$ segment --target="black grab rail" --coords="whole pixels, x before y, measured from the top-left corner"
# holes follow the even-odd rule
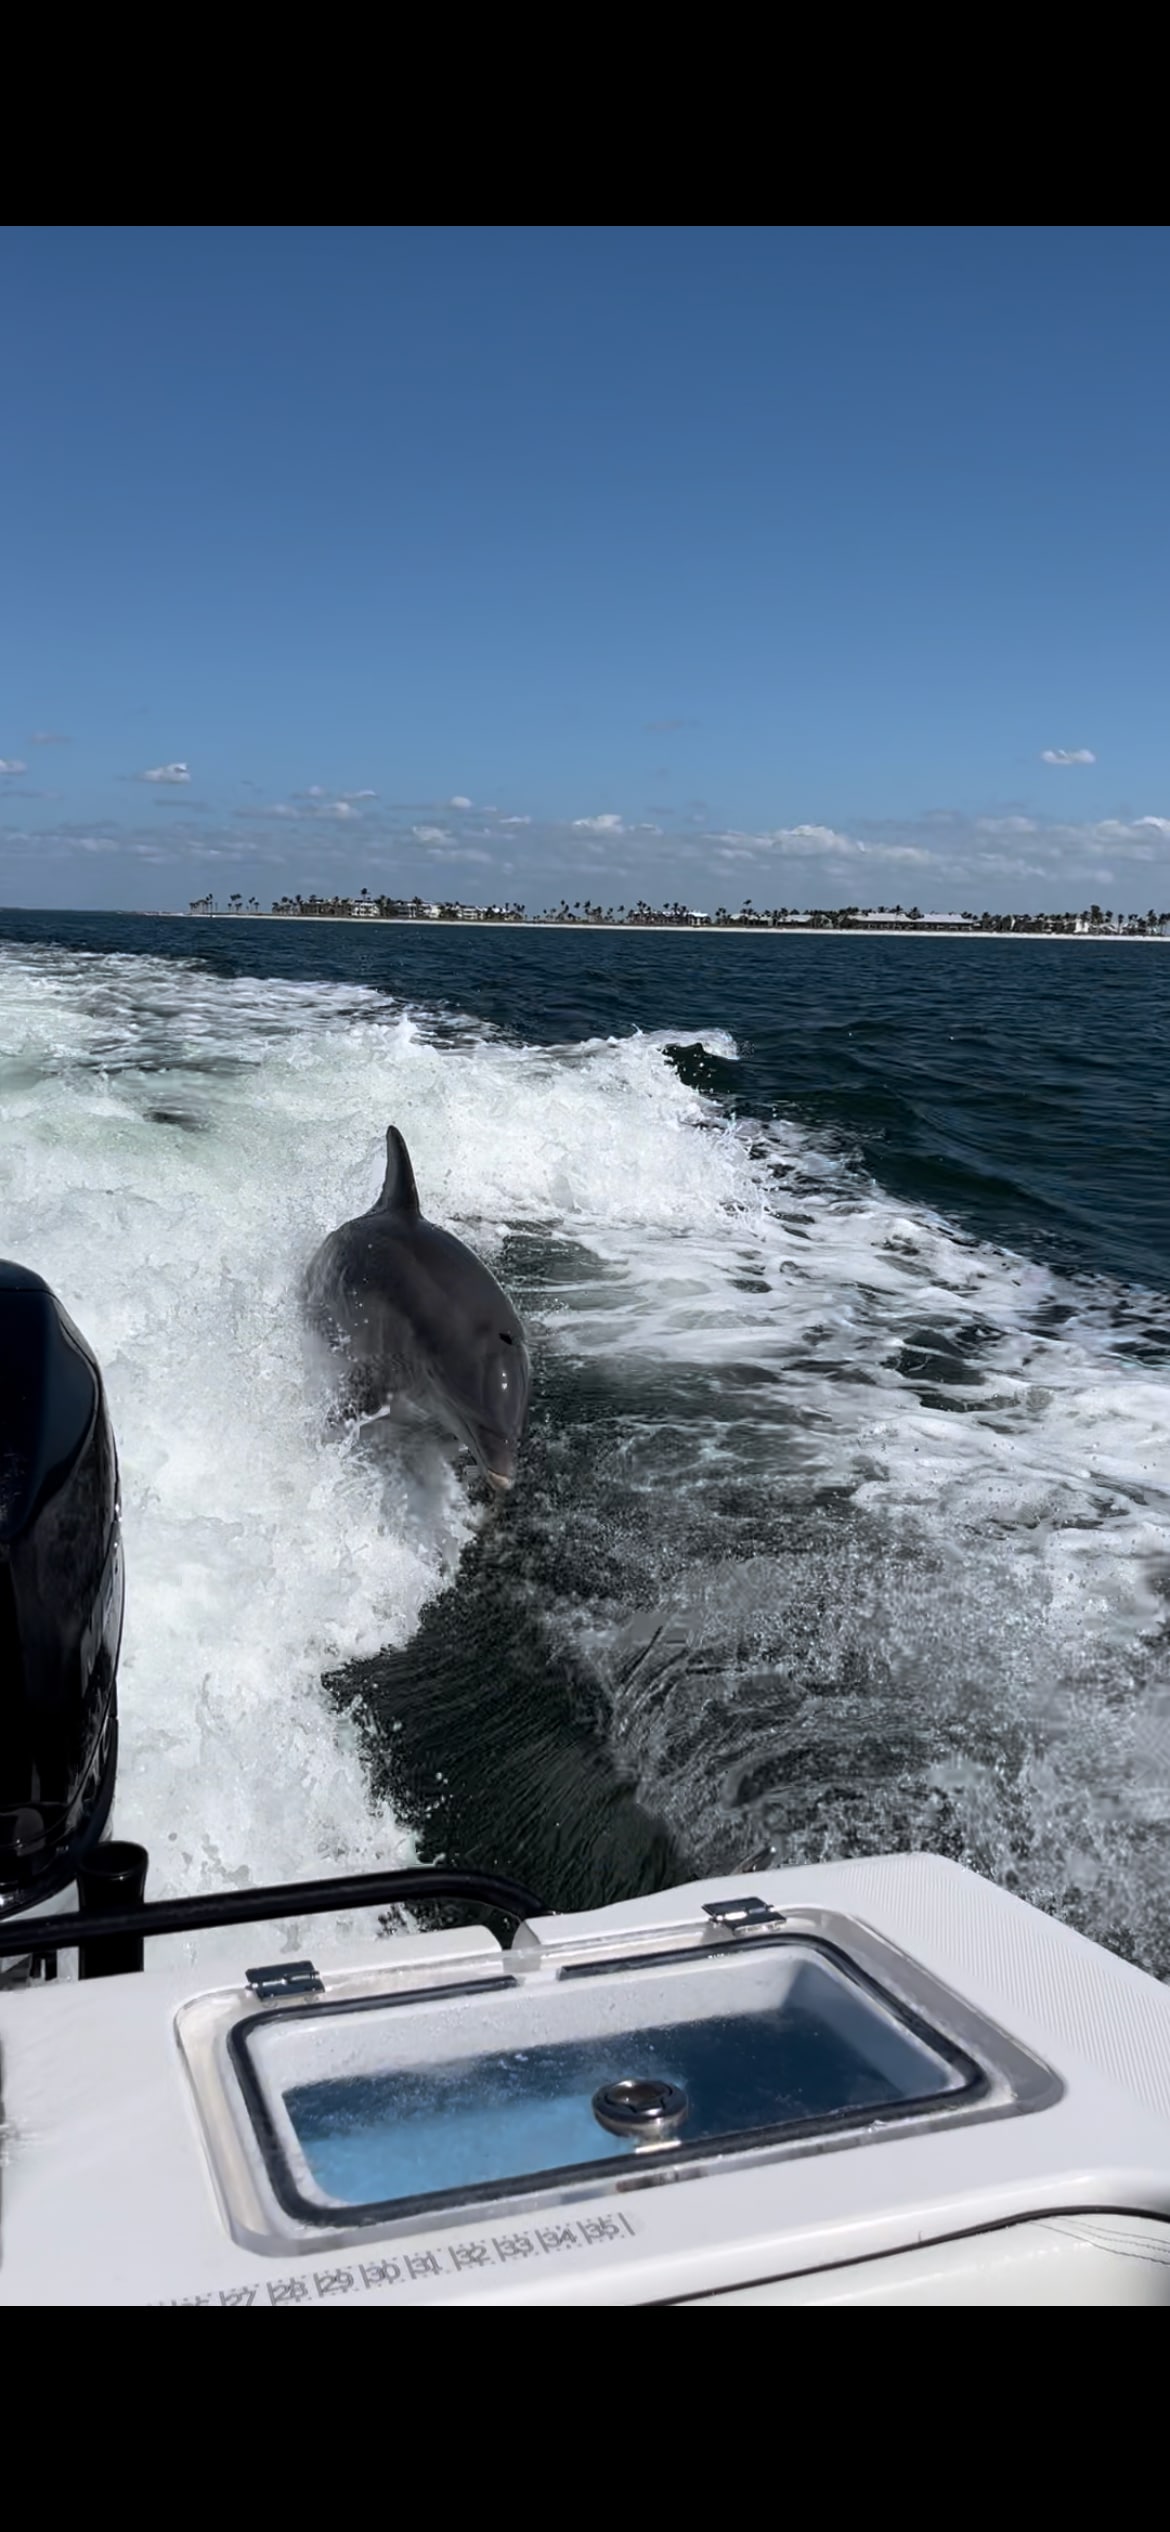
[[[460,1899],[518,1922],[549,1913],[542,1901],[523,1886],[485,1872],[415,1867],[213,1893],[184,1899],[144,1902],[127,1907],[0,1921],[0,1958],[38,1958],[77,1948],[175,1934],[300,1915],[317,1915],[359,1907]]]

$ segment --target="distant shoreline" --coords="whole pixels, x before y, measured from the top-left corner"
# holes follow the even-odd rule
[[[282,926],[304,923],[365,929],[380,925],[415,930],[432,929],[450,933],[472,933],[490,928],[520,934],[541,930],[569,933],[591,931],[636,938],[665,934],[689,937],[870,938],[912,940],[1114,942],[1170,945],[1170,933],[1102,932],[1068,933],[915,927],[709,924],[615,924],[582,920],[567,923],[538,918],[517,922],[485,916],[466,923],[456,918],[416,917],[286,915],[219,912],[208,916],[156,910],[130,910],[141,919],[235,924],[260,923]],[[103,909],[70,909],[79,912],[99,912]]]
[[[938,940],[993,942],[1105,942],[1170,946],[1170,933],[1010,931],[915,927],[706,924],[625,924],[580,920],[568,924],[538,917],[518,923],[487,915],[470,922],[435,917],[290,915],[219,911],[209,916],[156,908],[57,908],[0,906],[0,926],[5,915],[42,915],[50,919],[65,914],[105,916],[131,920],[285,926],[307,924],[334,929],[386,927],[459,933],[492,929],[519,934],[550,930],[562,933],[594,932],[643,939],[649,936],[827,939]]]

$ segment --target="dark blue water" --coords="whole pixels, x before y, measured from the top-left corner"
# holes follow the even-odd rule
[[[533,1145],[533,1179],[493,1260],[533,1327],[538,1373],[522,1482],[498,1518],[480,1520],[447,1584],[428,1597],[408,1638],[333,1671],[327,1693],[370,1731],[368,1768],[429,1853],[513,1870],[564,1906],[699,1870],[922,1845],[959,1856],[1153,1966],[1170,1967],[1170,1663],[1170,954],[1154,943],[667,936],[6,914],[0,940],[51,962],[185,961],[190,978],[371,988],[381,1010],[412,1013],[452,1091],[442,1131],[459,1134],[469,1061],[489,1081],[514,1176]],[[196,1096],[201,1057],[156,1054],[158,1133],[220,1130]],[[674,1220],[636,1196],[674,1150],[684,1199]],[[491,1100],[473,1127],[496,1221],[509,1196],[491,1178]],[[648,1039],[644,1063],[605,1073],[604,1040]],[[265,1084],[241,1044],[238,1100],[262,1101]]]

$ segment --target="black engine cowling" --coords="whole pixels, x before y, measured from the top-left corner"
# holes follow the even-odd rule
[[[99,1368],[87,1344],[42,1278],[26,1268],[0,1261],[0,1913],[39,1902],[66,1887],[107,1821],[116,1772],[116,1670],[122,1630],[123,1580],[117,1455]]]

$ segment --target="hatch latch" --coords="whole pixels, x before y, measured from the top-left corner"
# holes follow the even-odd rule
[[[261,2001],[266,2001],[324,1992],[322,1980],[311,1960],[266,1965],[248,1969],[245,1974],[247,1984]]]
[[[762,1898],[754,1894],[703,1904],[703,1913],[717,1926],[738,1935],[783,1925],[786,1917]]]

